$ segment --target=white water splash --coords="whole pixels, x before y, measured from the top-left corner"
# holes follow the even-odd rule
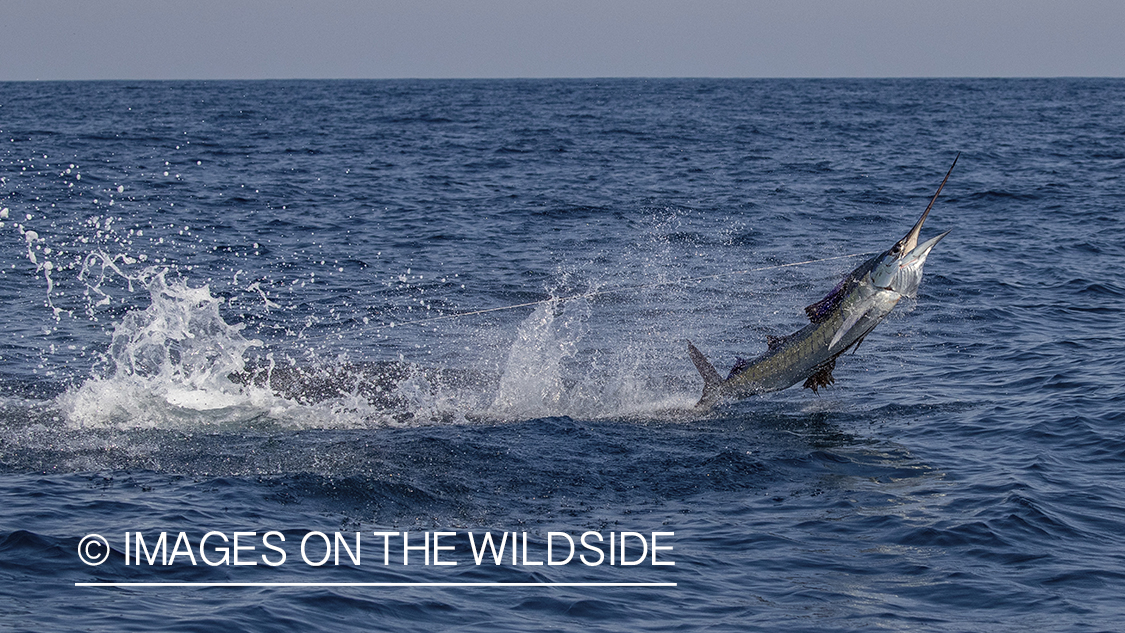
[[[110,369],[107,376],[92,378],[60,398],[60,403],[72,424],[80,426],[152,427],[174,425],[203,417],[209,423],[225,423],[263,415],[286,404],[267,390],[233,382],[231,376],[245,369],[244,353],[251,347],[262,346],[260,341],[247,339],[241,335],[242,325],[229,325],[219,314],[221,299],[212,296],[207,286],[195,288],[182,279],[166,280],[167,271],[150,268],[130,280],[142,284],[148,291],[151,302],[147,309],[130,311],[115,326],[107,359]]]
[[[516,420],[550,416],[565,416],[588,419],[600,419],[637,416],[679,418],[694,405],[697,397],[689,391],[670,388],[652,369],[668,364],[668,349],[675,349],[676,340],[668,340],[668,333],[647,331],[619,332],[607,337],[596,330],[602,324],[593,319],[593,311],[587,299],[554,300],[541,304],[520,325],[507,357],[496,394],[483,415],[501,419]]]
[[[504,418],[519,418],[561,415],[567,412],[568,392],[563,381],[563,362],[575,356],[578,344],[586,330],[586,320],[590,312],[586,300],[579,299],[563,303],[556,300],[543,303],[520,325],[508,355],[507,362],[489,413]]]

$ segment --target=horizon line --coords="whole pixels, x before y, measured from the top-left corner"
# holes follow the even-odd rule
[[[506,587],[510,586],[515,587],[676,587],[678,583],[672,582],[75,582],[74,587]]]
[[[1032,80],[1055,79],[1091,79],[1120,80],[1125,79],[1125,75],[897,75],[786,76],[782,76],[671,75],[608,75],[604,76],[492,76],[470,77],[444,76],[360,77],[225,77],[200,78],[196,77],[138,78],[70,78],[0,79],[0,83],[66,83],[89,82],[221,82],[309,82],[324,81],[328,82],[431,81],[595,81],[628,80],[656,81],[665,80],[728,80],[737,81],[802,80],[819,81],[842,80]]]

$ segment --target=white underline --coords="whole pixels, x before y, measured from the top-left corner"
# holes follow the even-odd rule
[[[301,582],[76,582],[75,587],[676,587],[678,583],[670,582],[309,582],[305,583]]]

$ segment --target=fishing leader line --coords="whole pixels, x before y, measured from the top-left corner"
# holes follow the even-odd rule
[[[529,307],[554,302],[565,302],[577,299],[587,299],[603,295],[622,293],[673,285],[692,283],[737,275],[748,274],[838,260],[873,255],[877,252],[863,252],[798,262],[727,272],[704,276],[678,279],[670,281],[586,292],[565,297],[557,297],[529,302],[504,306],[456,313],[405,322],[391,322],[383,325],[390,328],[427,324],[440,321]]]

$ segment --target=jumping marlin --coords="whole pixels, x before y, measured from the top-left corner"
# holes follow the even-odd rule
[[[704,380],[704,391],[697,407],[707,408],[724,398],[742,398],[757,394],[785,389],[801,381],[814,392],[835,382],[832,375],[837,357],[859,344],[891,311],[903,296],[914,297],[922,277],[923,266],[930,251],[949,231],[918,244],[921,228],[957,162],[958,154],[930,203],[913,228],[890,249],[866,261],[846,276],[826,297],[804,308],[811,324],[786,337],[767,337],[768,350],[758,358],[748,361],[740,359],[724,380],[714,367],[694,345],[688,342],[689,355]]]

